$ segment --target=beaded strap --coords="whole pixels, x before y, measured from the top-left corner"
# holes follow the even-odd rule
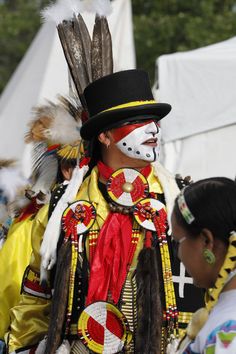
[[[229,239],[229,245],[226,257],[224,262],[221,268],[214,286],[214,288],[210,289],[206,292],[205,299],[207,311],[208,309],[209,313],[218,300],[220,294],[223,289],[229,275],[232,270],[235,269],[236,265],[236,232],[232,233]]]

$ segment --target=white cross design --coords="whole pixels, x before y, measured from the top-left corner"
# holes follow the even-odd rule
[[[180,264],[180,275],[178,276],[172,276],[173,282],[178,283],[179,283],[179,296],[180,298],[184,298],[184,285],[187,284],[193,284],[193,279],[190,277],[186,277],[185,274],[185,268],[182,262]]]

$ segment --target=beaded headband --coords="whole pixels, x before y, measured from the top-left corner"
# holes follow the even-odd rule
[[[186,222],[186,223],[190,225],[195,219],[195,218],[191,212],[186,202],[184,195],[184,188],[180,193],[177,200],[178,206],[181,213],[181,214]]]

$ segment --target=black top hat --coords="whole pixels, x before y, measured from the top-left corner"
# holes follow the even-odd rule
[[[87,105],[89,113],[89,118],[83,125],[81,129],[81,137],[86,140],[89,140],[96,136],[101,132],[110,128],[119,126],[126,122],[151,119],[158,121],[160,120],[170,112],[171,106],[166,103],[157,103],[153,97],[149,80],[147,73],[142,70],[128,70],[115,73],[101,78],[88,85],[84,91],[84,95]]]

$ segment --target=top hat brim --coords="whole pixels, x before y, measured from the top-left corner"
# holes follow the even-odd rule
[[[80,133],[81,133],[81,137],[85,140],[90,140],[98,135],[102,132],[121,125],[127,122],[138,121],[138,120],[142,121],[151,119],[157,121],[161,120],[163,118],[169,113],[171,109],[171,105],[164,103],[156,103],[152,104],[146,104],[142,105],[123,108],[114,109],[99,113],[90,118],[82,125]]]

